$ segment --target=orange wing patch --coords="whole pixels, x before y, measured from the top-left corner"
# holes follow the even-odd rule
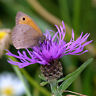
[[[42,33],[40,29],[34,22],[35,21],[31,21],[33,20],[31,19],[27,16],[22,16],[24,17],[20,18],[19,24],[26,24],[30,26],[36,30],[38,32],[39,32],[40,35],[42,35]]]

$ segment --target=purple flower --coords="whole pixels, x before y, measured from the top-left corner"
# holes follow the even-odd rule
[[[27,48],[26,51],[20,52],[18,49],[18,55],[16,55],[12,54],[9,50],[7,54],[7,55],[12,56],[19,59],[21,61],[19,62],[13,61],[13,60],[9,58],[8,62],[14,65],[16,65],[20,67],[18,68],[22,68],[27,66],[31,64],[40,63],[38,64],[46,65],[46,64],[50,65],[50,62],[54,60],[58,59],[64,56],[65,55],[80,55],[88,51],[89,50],[84,50],[84,46],[85,46],[92,42],[92,40],[90,41],[86,41],[90,34],[86,33],[83,37],[83,31],[81,34],[75,41],[74,38],[74,33],[72,29],[72,37],[71,39],[67,44],[64,40],[66,32],[65,26],[63,20],[62,23],[63,26],[60,26],[60,28],[56,25],[55,25],[57,29],[57,33],[56,31],[52,37],[50,33],[51,31],[52,33],[54,32],[50,30],[49,32],[48,29],[44,35],[46,36],[46,40],[41,44],[39,45],[41,46],[36,46],[32,48],[34,50],[30,51]],[[27,57],[27,52],[30,55],[28,56]]]

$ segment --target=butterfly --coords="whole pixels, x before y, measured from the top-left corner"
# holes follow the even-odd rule
[[[40,29],[36,24],[31,18],[31,17],[22,12],[18,12],[16,16],[16,26],[13,28],[12,33],[12,42],[15,48],[17,49],[30,48],[39,44],[39,40],[40,41],[42,42],[45,38],[45,37]]]

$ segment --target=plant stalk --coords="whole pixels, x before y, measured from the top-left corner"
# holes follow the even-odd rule
[[[52,96],[62,96],[62,94],[63,93],[59,92],[58,88],[58,84],[56,79],[52,80],[50,80],[49,83],[51,88]]]
[[[24,79],[24,78],[19,69],[17,66],[12,65],[12,67],[20,79],[23,83],[25,88],[26,94],[28,96],[32,96],[32,95]]]

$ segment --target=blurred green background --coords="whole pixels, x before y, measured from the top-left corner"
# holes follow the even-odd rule
[[[56,24],[60,25],[60,23],[63,19],[69,28],[69,29],[73,28],[75,32],[75,38],[80,35],[81,31],[82,32],[86,33],[87,32],[91,34],[89,38],[89,40],[94,40],[92,43],[92,45],[95,49],[96,47],[96,4],[96,0],[0,0],[0,28],[13,28],[15,25],[15,17],[17,12],[20,11],[21,11],[31,16],[41,29],[44,33],[46,29],[50,29],[55,30],[55,29],[54,25],[56,21]],[[68,89],[73,91],[88,95],[89,96],[96,96],[96,60],[93,60],[95,61],[86,68],[86,69],[75,81]],[[95,51],[90,48],[92,47],[89,47],[88,50],[92,50],[90,52],[80,56],[64,56],[61,60],[62,63],[64,68],[64,76],[71,72],[72,72],[77,68],[86,60],[91,57],[96,57]],[[23,68],[30,74],[33,79],[37,82],[38,86],[41,81],[39,77],[38,76],[40,72],[40,65],[36,64]],[[5,55],[3,55],[1,59],[0,57],[0,73],[5,71],[14,72],[10,64],[7,63],[7,59]],[[42,92],[33,85],[34,86],[30,86],[30,89],[33,95],[34,96],[46,96]],[[16,53],[16,49],[11,45],[10,48],[11,52]],[[43,87],[50,92],[49,85]],[[71,34],[67,34],[66,39],[68,41]],[[52,17],[52,18],[50,17],[51,15]]]

